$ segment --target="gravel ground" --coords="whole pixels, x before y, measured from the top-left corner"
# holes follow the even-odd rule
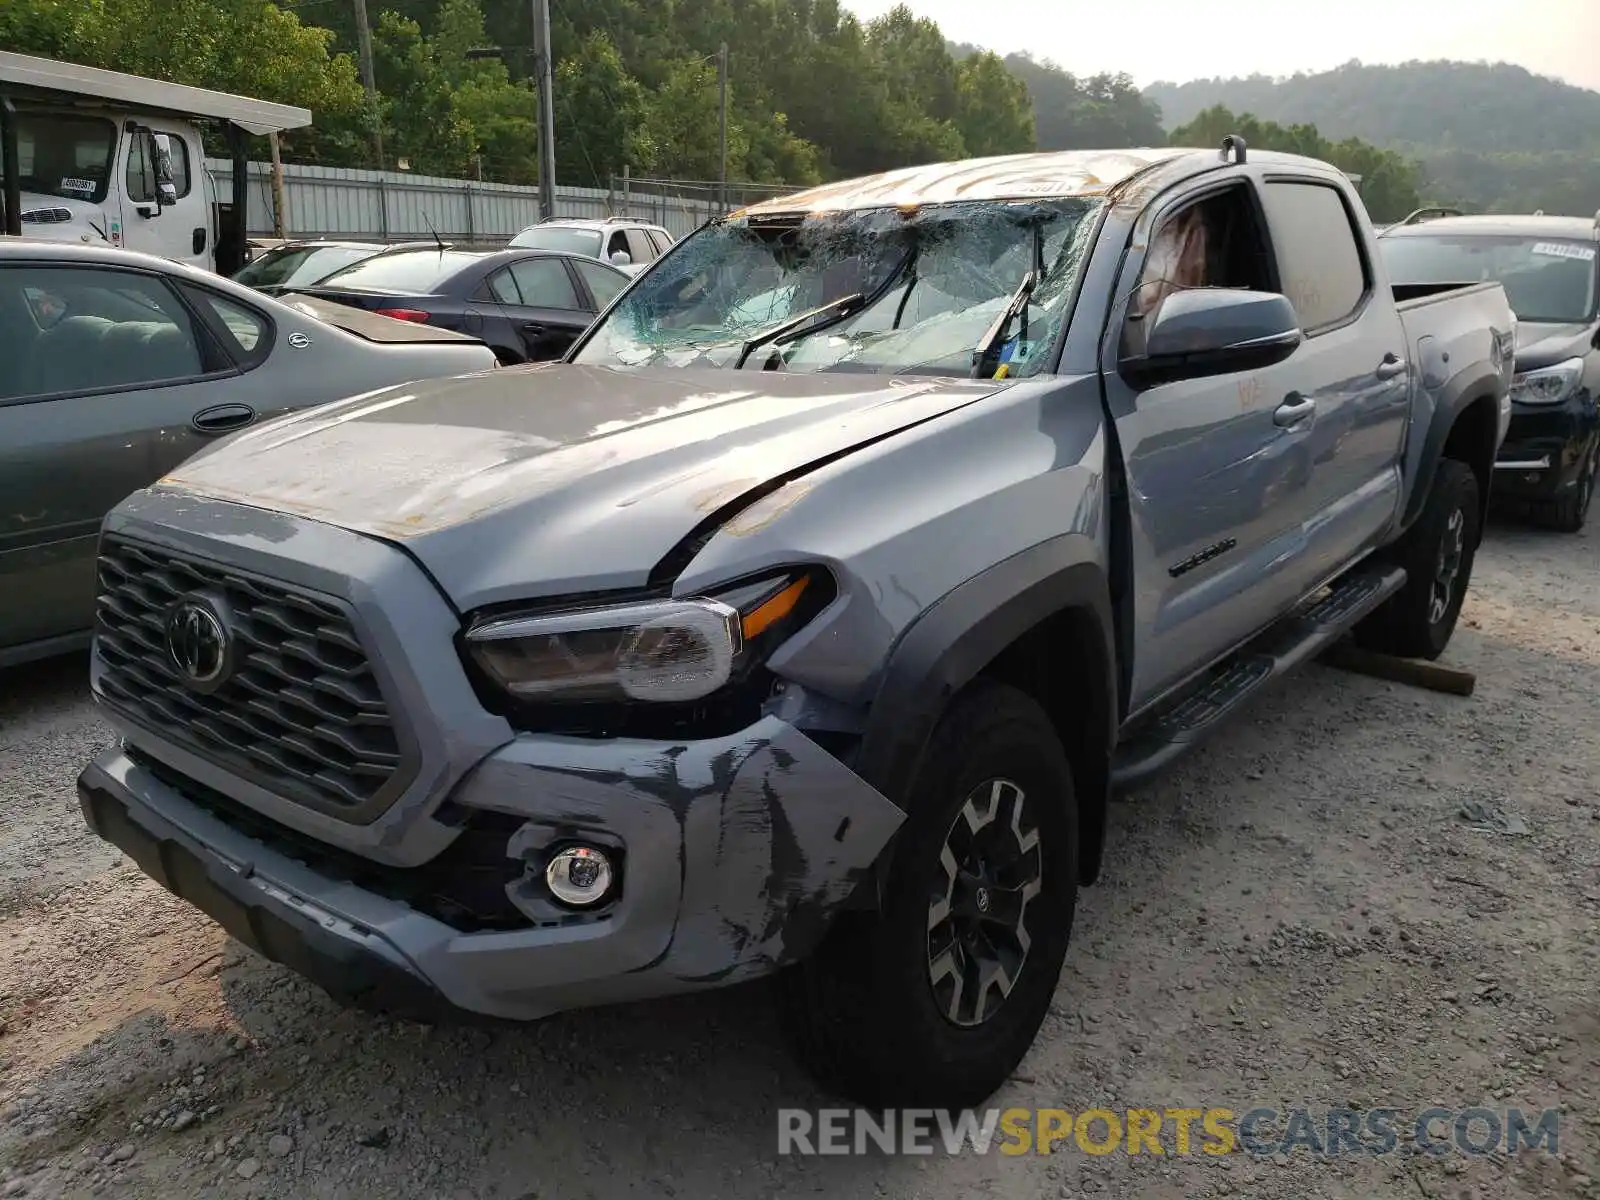
[[[995,1104],[1063,1107],[1395,1107],[1563,1107],[1559,1155],[1404,1157],[1089,1156],[779,1157],[776,1109],[827,1105],[786,1059],[760,989],[564,1016],[523,1030],[431,1030],[352,1015],[236,945],[84,832],[72,791],[76,768],[109,738],[86,699],[81,658],[0,676],[0,1196],[525,1198],[696,1197],[1239,1197],[1305,1198],[1600,1196],[1600,1006],[1600,795],[1595,720],[1600,711],[1600,531],[1564,538],[1498,523],[1480,557],[1474,591],[1447,660],[1479,672],[1477,695],[1463,700],[1312,666],[1275,688],[1177,775],[1118,805],[1104,882],[1086,894],[1057,1002],[1031,1056]],[[1521,836],[1475,828],[1463,809],[1526,824]]]

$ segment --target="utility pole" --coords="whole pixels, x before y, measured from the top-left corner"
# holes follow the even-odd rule
[[[381,111],[378,100],[375,78],[371,32],[365,0],[354,0],[358,39],[358,51],[362,76],[366,92],[376,160],[376,168],[381,171],[385,166],[381,127]]]
[[[533,0],[533,15],[538,114],[539,154],[538,188],[541,219],[554,217],[555,158],[554,139],[553,69],[551,61],[551,45],[549,0]]]
[[[727,168],[727,104],[728,82],[728,47],[725,41],[719,44],[718,56],[719,78],[719,143],[720,151],[719,204],[721,213],[726,213],[728,209]]]
[[[285,190],[279,135],[277,131],[270,131],[269,136],[271,163],[271,179],[273,210],[274,236],[279,239],[284,239],[286,235]]]

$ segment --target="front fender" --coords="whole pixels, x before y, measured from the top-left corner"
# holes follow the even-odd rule
[[[1092,676],[1072,681],[1072,686],[1096,690],[1086,711],[1100,715],[1099,728],[1084,731],[1080,746],[1092,761],[1073,763],[1080,780],[1109,780],[1109,761],[1116,739],[1117,685],[1114,627],[1109,582],[1094,540],[1076,532],[1041,543],[998,564],[957,587],[917,619],[898,640],[886,663],[855,764],[858,775],[903,806],[938,720],[954,696],[989,666],[1006,648],[1051,617],[1072,610],[1092,633],[1085,660],[1095,665]],[[1091,879],[1097,871],[1107,788],[1094,786],[1078,798],[1086,826],[1084,876]]]

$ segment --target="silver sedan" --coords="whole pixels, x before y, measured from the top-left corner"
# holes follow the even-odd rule
[[[102,247],[0,238],[0,667],[86,645],[95,605],[95,553],[101,519],[120,499],[158,479],[209,441],[284,413],[411,381],[494,369],[493,351],[473,337],[308,299],[280,302],[221,277],[159,258]]]

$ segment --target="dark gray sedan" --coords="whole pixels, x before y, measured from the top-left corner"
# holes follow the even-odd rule
[[[95,598],[94,562],[99,526],[106,512],[128,494],[150,484],[208,442],[276,415],[406,382],[494,368],[494,355],[479,339],[310,299],[279,302],[227,279],[162,259],[101,247],[0,238],[0,667],[87,645]]]

